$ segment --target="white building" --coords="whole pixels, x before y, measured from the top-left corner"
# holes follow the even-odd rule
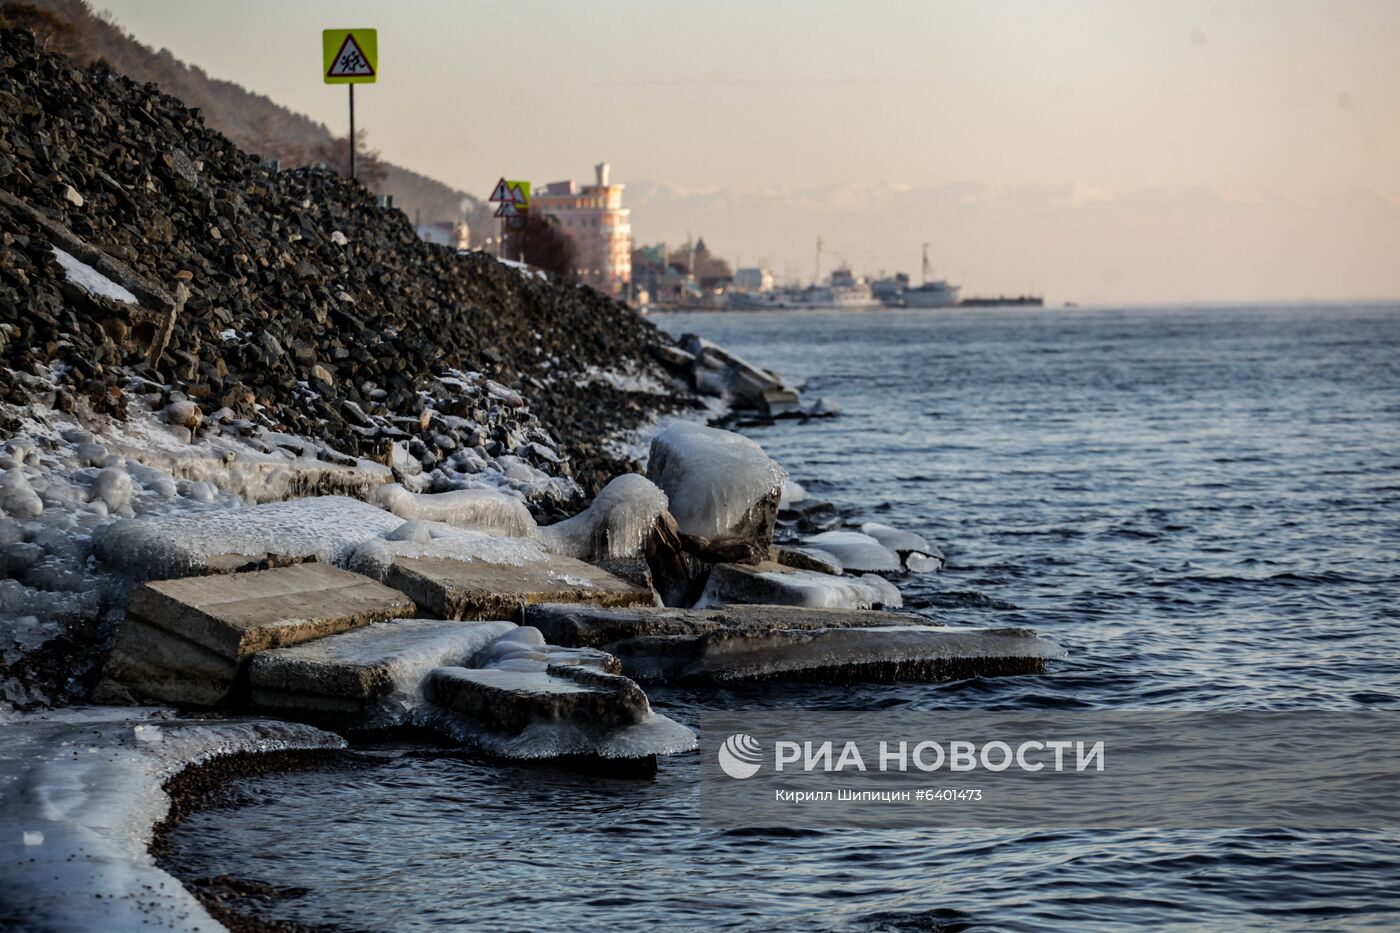
[[[575,251],[575,274],[577,280],[609,295],[622,295],[631,279],[631,258],[632,246],[629,209],[621,207],[623,185],[610,184],[608,163],[595,165],[596,184],[579,187],[573,180],[551,183],[531,195],[530,210],[557,219],[560,230],[572,241]]]

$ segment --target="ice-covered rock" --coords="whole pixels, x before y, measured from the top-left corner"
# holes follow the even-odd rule
[[[873,538],[890,550],[901,552],[917,551],[927,554],[933,554],[937,551],[922,537],[914,533],[900,530],[886,524],[874,522],[865,522],[860,527],[860,532]]]
[[[652,440],[647,475],[667,495],[671,510],[682,532],[711,539],[731,537],[752,541],[765,551],[770,544],[785,472],[754,441],[734,433],[676,421]]]
[[[38,517],[44,510],[43,502],[26,477],[22,466],[16,465],[7,470],[0,480],[0,508],[7,514],[20,519],[32,519]]]
[[[402,518],[441,522],[459,527],[488,529],[501,534],[524,537],[535,533],[536,525],[527,507],[519,499],[485,488],[466,489],[435,494],[411,492],[402,485],[395,483],[380,487],[375,494],[377,504]]]
[[[833,530],[812,535],[804,540],[804,544],[821,549],[832,554],[838,559],[845,570],[853,572],[900,572],[903,568],[899,555],[892,549],[882,544],[875,538],[864,533],[846,530]]]
[[[109,513],[117,513],[128,507],[132,497],[133,484],[130,476],[123,470],[111,466],[100,471],[94,481],[92,494],[106,505]]]
[[[764,604],[813,608],[864,609],[901,604],[886,601],[892,599],[891,592],[864,579],[847,576],[835,576],[804,570],[798,570],[775,563],[766,562],[752,566],[720,563],[713,568],[697,608],[726,605],[735,603]]]
[[[130,600],[115,647],[105,667],[100,695],[115,698],[128,692],[169,702],[206,706],[226,701],[246,660],[259,651],[293,645],[390,619],[414,615],[414,604],[405,596],[368,578],[321,563],[304,563],[265,571],[151,582],[137,589]]]
[[[874,538],[887,548],[897,552],[907,570],[915,572],[935,572],[941,570],[946,563],[946,559],[942,549],[926,541],[923,537],[913,533],[899,530],[883,523],[867,522],[861,525],[861,532]]]
[[[617,477],[609,482],[585,511],[571,518],[539,530],[539,537],[552,552],[588,561],[634,558],[641,556],[648,536],[652,534],[659,516],[668,507],[667,497],[658,487],[644,476],[628,473]]]

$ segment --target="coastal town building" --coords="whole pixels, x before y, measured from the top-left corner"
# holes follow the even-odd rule
[[[607,294],[622,295],[632,277],[632,250],[630,210],[622,206],[623,185],[610,183],[608,163],[599,163],[595,168],[595,184],[579,186],[572,180],[551,183],[532,194],[530,210],[554,218],[575,249],[575,273],[577,280]]]
[[[772,291],[776,285],[770,269],[758,267],[747,267],[737,269],[734,274],[731,287],[736,290],[751,293],[762,293]]]

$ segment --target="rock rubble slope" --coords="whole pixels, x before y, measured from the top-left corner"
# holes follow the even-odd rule
[[[669,398],[618,386],[669,383],[653,361],[653,347],[670,342],[623,305],[585,288],[526,274],[478,254],[463,255],[421,242],[402,212],[381,207],[369,191],[326,170],[274,171],[205,126],[199,114],[151,85],[140,85],[98,64],[87,69],[38,49],[28,32],[0,30],[0,240],[0,400],[22,403],[56,380],[53,400],[61,410],[85,401],[99,411],[122,413],[132,374],[173,389],[206,413],[224,409],[290,434],[321,438],[343,453],[379,459],[393,440],[416,440],[437,458],[461,442],[441,430],[445,418],[471,419],[499,436],[474,438],[466,447],[501,445],[525,427],[508,416],[525,402],[562,451],[542,442],[538,460],[568,456],[585,493],[597,490],[620,466],[602,445],[609,434],[634,427]],[[491,393],[457,401],[462,410],[438,411],[424,394],[427,383],[455,370],[491,378]],[[473,419],[473,404],[498,408],[502,417]],[[599,373],[639,376],[628,383]]]

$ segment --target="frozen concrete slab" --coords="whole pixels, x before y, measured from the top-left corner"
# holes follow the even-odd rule
[[[639,637],[657,635],[700,635],[731,630],[761,633],[782,630],[916,626],[929,624],[925,618],[913,614],[865,610],[818,609],[773,605],[736,605],[699,609],[637,607],[633,608],[608,608],[576,604],[549,603],[527,607],[525,611],[525,625],[537,629],[545,640],[554,645],[606,649],[611,645]]]
[[[525,620],[552,643],[600,649],[620,659],[623,673],[640,681],[697,682],[782,678],[837,682],[912,680],[927,681],[1041,672],[1047,659],[1063,656],[1062,650],[1025,629],[954,629],[932,625],[920,616],[902,613],[749,605],[704,609],[615,609],[559,604],[528,607]]]
[[[426,703],[417,720],[452,739],[476,747],[489,754],[516,759],[582,759],[637,763],[654,767],[656,756],[690,751],[697,746],[692,730],[650,709],[644,693],[631,679],[602,671],[589,664],[548,663],[543,671],[514,669],[525,661],[499,660],[497,668],[439,668],[425,680]],[[590,649],[555,649],[556,656]]]
[[[313,559],[328,564],[344,564],[358,547],[383,537],[403,524],[402,519],[380,508],[348,497],[326,496],[234,509],[221,508],[176,518],[124,520],[108,527],[95,543],[98,555],[107,563],[138,580],[155,580],[218,573],[228,573],[254,566],[280,565]]]
[[[624,673],[641,680],[677,683],[772,679],[797,679],[831,683],[956,680],[969,678],[1042,673],[1047,659],[1061,656],[1060,648],[1023,629],[956,630],[932,626],[767,630],[763,631],[729,629],[698,635],[644,636],[608,646],[622,659]]]
[[[410,597],[427,616],[448,619],[517,619],[522,605],[544,602],[580,602],[608,606],[652,605],[652,591],[635,586],[599,568],[571,558],[552,555],[534,562],[521,564],[499,564],[481,560],[460,560],[442,557],[395,557],[384,577],[386,583]]]
[[[176,879],[158,867],[148,851],[154,827],[166,814],[170,803],[163,783],[189,765],[230,753],[343,748],[341,738],[304,725],[248,719],[177,719],[167,710],[102,707],[79,707],[31,714],[0,714],[0,927],[17,930],[111,930],[160,929],[220,931],[224,929]]]
[[[740,603],[843,609],[898,608],[902,603],[897,588],[882,579],[831,575],[808,570],[801,570],[770,561],[755,565],[719,564],[713,568],[698,606],[703,607]]]
[[[507,621],[449,621],[418,619],[400,619],[378,623],[290,647],[267,650],[254,656],[249,665],[250,696],[253,705],[261,709],[352,718],[351,726],[362,728],[385,728],[404,723],[418,702],[422,679],[434,668],[462,664],[517,626]]]
[[[440,668],[431,672],[425,685],[428,701],[462,715],[492,731],[516,733],[537,722],[586,724],[590,726],[613,727],[639,723],[650,709],[646,696],[637,684],[625,677],[578,666],[559,665],[542,672],[521,672],[491,668],[472,669],[456,667]]]
[[[126,618],[104,672],[104,694],[117,683],[134,693],[176,703],[213,705],[227,699],[245,659],[259,651],[298,644],[383,620],[414,615],[415,606],[405,595],[368,578],[321,563],[304,563],[266,571],[150,582],[137,589],[128,605]]]

